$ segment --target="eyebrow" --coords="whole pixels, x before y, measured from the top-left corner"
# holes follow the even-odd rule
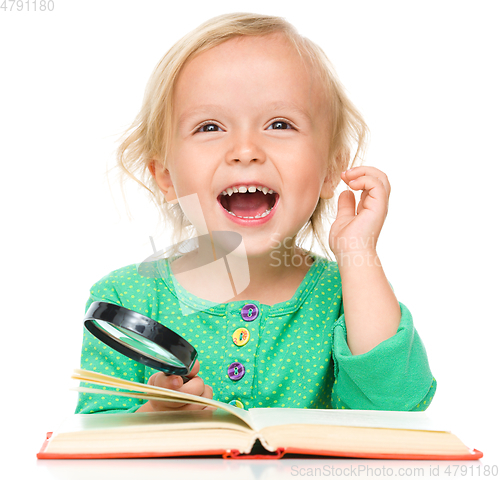
[[[221,105],[209,104],[204,104],[198,106],[193,109],[188,110],[181,115],[179,121],[179,125],[181,126],[187,122],[191,117],[198,114],[202,114],[206,112],[221,114],[226,114],[230,111]],[[312,118],[309,112],[305,111],[294,103],[281,101],[276,101],[266,105],[263,109],[265,111],[269,110],[273,111],[286,110],[287,112],[291,112],[300,116],[307,120],[308,122],[312,122]]]

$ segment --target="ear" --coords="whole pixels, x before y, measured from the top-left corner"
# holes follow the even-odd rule
[[[155,158],[153,158],[151,162],[148,164],[148,168],[155,179],[156,183],[166,199],[167,203],[173,204],[178,203],[178,201],[171,177],[170,172],[164,167],[162,163]]]
[[[331,175],[327,175],[324,181],[320,191],[320,198],[325,199],[329,199],[333,197],[334,195],[335,186]]]
[[[334,196],[335,190],[341,181],[342,181],[340,172],[347,169],[347,166],[349,158],[349,153],[343,153],[341,152],[337,154],[336,159],[335,166],[331,165],[328,166],[326,176],[320,191],[320,198],[325,199],[329,199]],[[339,171],[339,167],[341,168]]]

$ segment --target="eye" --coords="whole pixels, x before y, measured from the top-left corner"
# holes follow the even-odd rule
[[[292,125],[289,123],[283,120],[277,120],[273,122],[267,129],[293,129]]]
[[[213,132],[222,131],[222,130],[217,124],[213,123],[204,123],[206,124],[202,124],[198,129],[197,132]]]

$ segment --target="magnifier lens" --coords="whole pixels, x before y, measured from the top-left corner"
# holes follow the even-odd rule
[[[187,376],[193,367],[197,357],[196,349],[178,334],[150,318],[139,313],[117,305],[105,302],[94,302],[90,306],[84,319],[84,324],[88,331],[94,335],[99,340],[118,352],[149,367],[159,370],[171,375],[180,375],[187,381]]]
[[[133,350],[138,353],[149,357],[150,358],[175,367],[184,368],[184,364],[178,360],[175,356],[155,343],[150,340],[118,326],[113,325],[101,320],[93,320],[93,324],[117,341],[126,347]]]

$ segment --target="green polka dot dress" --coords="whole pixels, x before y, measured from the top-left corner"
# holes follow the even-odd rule
[[[92,286],[86,309],[95,301],[104,301],[120,305],[148,316],[178,333],[197,349],[200,366],[199,376],[213,388],[214,399],[248,408],[260,407],[377,409],[386,410],[425,410],[432,400],[437,385],[429,368],[424,346],[414,328],[410,311],[401,303],[401,319],[398,333],[365,354],[353,356],[347,347],[342,301],[342,285],[337,263],[311,253],[315,261],[292,298],[287,301],[270,306],[252,299],[219,304],[195,297],[183,288],[171,273],[168,260],[161,260],[150,264],[148,273],[134,264],[114,271]],[[81,362],[81,368],[144,383],[155,371],[116,352],[99,341],[84,329]],[[80,393],[76,413],[100,413],[135,412],[144,402],[140,400],[110,395]]]

